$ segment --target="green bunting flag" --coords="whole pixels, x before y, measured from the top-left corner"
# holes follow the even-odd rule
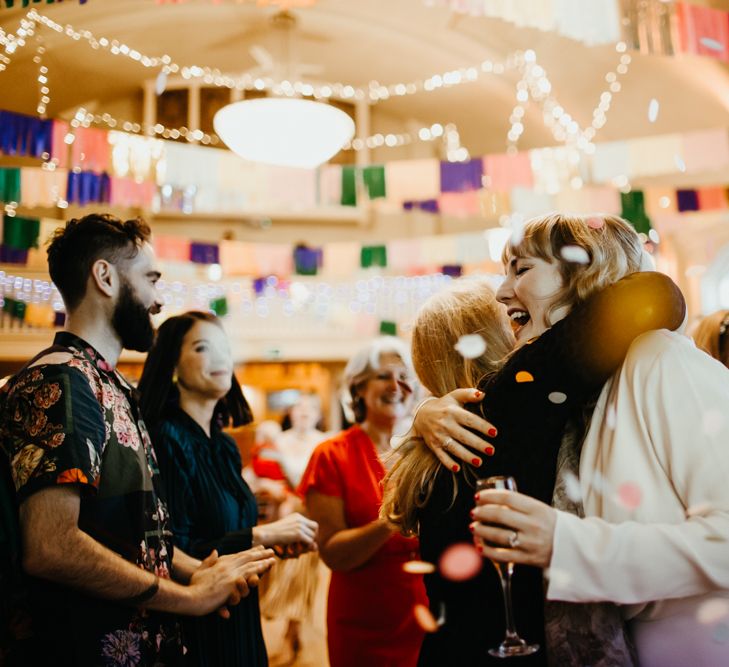
[[[387,249],[385,245],[378,246],[363,246],[361,249],[361,268],[369,268],[374,266],[386,268],[387,266]]]
[[[216,316],[221,317],[227,315],[228,311],[228,305],[226,297],[221,297],[216,299],[211,300],[209,305],[211,310],[215,313]]]
[[[384,335],[388,335],[397,336],[397,326],[395,322],[389,321],[380,321],[380,334]]]
[[[40,220],[36,219],[5,215],[3,219],[3,244],[11,248],[19,250],[34,247],[38,247],[38,242],[40,230]]]
[[[621,193],[621,201],[622,209],[621,216],[632,224],[637,232],[646,234],[650,231],[652,226],[649,218],[645,211],[644,194],[641,190],[634,190],[627,193]]]
[[[20,182],[20,168],[0,168],[0,201],[5,203],[12,202],[20,203],[20,195],[21,191]]]

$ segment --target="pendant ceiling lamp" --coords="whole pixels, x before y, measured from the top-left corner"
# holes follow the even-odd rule
[[[216,133],[232,151],[247,160],[280,166],[313,168],[329,160],[354,136],[355,128],[353,120],[347,113],[326,103],[290,97],[268,97],[234,102],[216,112],[213,123]],[[265,48],[254,44],[249,51],[259,65],[255,76],[268,76],[276,80],[296,81],[303,71],[318,72],[320,67],[297,64],[292,52],[292,33],[296,25],[296,18],[286,10],[273,16],[272,25],[280,34],[281,52],[277,63]]]
[[[215,132],[232,151],[247,160],[281,166],[314,168],[330,159],[353,137],[355,129],[352,119],[344,112],[328,104],[300,99],[272,97],[235,102],[219,110],[214,117]]]

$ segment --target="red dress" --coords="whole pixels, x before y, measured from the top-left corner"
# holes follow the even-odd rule
[[[327,620],[330,667],[408,667],[416,665],[424,634],[416,622],[413,611],[415,604],[428,605],[422,576],[405,573],[402,568],[405,562],[419,557],[417,539],[394,534],[368,562],[352,571],[333,571],[328,596]],[[302,497],[311,491],[343,499],[346,525],[353,529],[377,520],[382,499],[382,481],[385,470],[368,435],[357,425],[318,445],[313,453],[299,487]]]

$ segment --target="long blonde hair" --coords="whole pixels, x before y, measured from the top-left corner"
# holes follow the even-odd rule
[[[550,314],[564,306],[571,307],[585,299],[595,292],[640,269],[644,252],[642,243],[635,229],[625,220],[617,216],[596,214],[588,215],[568,215],[553,213],[531,219],[525,224],[523,237],[515,246],[507,242],[502,258],[505,267],[514,258],[530,256],[539,258],[551,263],[557,262],[563,282],[561,293],[550,308]],[[587,264],[566,261],[561,252],[568,246],[575,246],[584,250],[589,260]]]
[[[721,310],[713,313],[702,318],[693,330],[692,336],[698,348],[706,352],[729,368],[729,310]]]
[[[514,340],[511,328],[502,306],[496,301],[494,292],[486,279],[460,279],[431,297],[421,308],[416,318],[412,340],[412,355],[414,368],[422,384],[435,396],[440,397],[457,388],[476,386],[483,376],[498,370],[501,362],[513,348]],[[402,533],[408,535],[417,533],[417,510],[427,504],[440,463],[421,438],[410,438],[399,447],[397,460],[385,479],[383,501],[380,515],[399,528]],[[464,358],[455,348],[461,336],[479,334],[486,344],[485,352],[473,359]],[[458,486],[454,482],[454,498]]]

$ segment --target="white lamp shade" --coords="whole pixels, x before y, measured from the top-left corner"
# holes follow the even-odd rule
[[[281,166],[314,168],[330,159],[353,137],[355,129],[354,122],[346,113],[330,105],[306,100],[286,98],[266,98],[262,99],[245,100],[228,105],[217,112],[214,118],[214,127],[217,134],[232,151],[247,160]]]

